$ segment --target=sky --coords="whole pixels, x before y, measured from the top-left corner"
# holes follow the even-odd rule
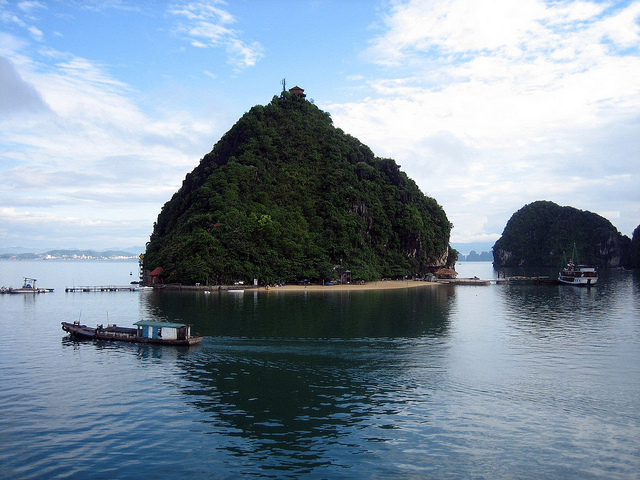
[[[39,251],[55,248],[124,248],[146,244],[162,207],[180,187],[185,176],[237,120],[254,105],[264,105],[281,92],[284,77],[288,89],[298,84],[318,107],[330,114],[335,125],[369,146],[378,157],[393,158],[425,194],[437,200],[453,224],[451,242],[494,244],[514,212],[533,201],[544,200],[601,214],[629,238],[640,223],[640,1],[443,0],[203,0],[199,1],[121,0],[0,0],[0,248],[19,247]]]

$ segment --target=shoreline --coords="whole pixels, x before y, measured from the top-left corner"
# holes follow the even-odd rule
[[[435,282],[408,280],[394,280],[371,282],[363,284],[349,284],[327,285],[312,284],[306,285],[262,286],[244,285],[199,285],[161,284],[153,286],[154,289],[169,290],[202,291],[211,292],[216,291],[239,292],[254,292],[258,291],[267,292],[343,292],[408,289],[437,286],[442,285],[468,285],[466,286],[490,285],[492,281],[475,278],[465,278],[461,279],[443,279]]]
[[[387,281],[381,281],[358,284],[318,285],[319,284],[301,285],[266,286],[240,285],[201,285],[161,284],[153,286],[153,289],[204,291],[210,292],[217,291],[245,291],[249,292],[253,291],[272,292],[302,292],[306,291],[321,292],[367,291],[376,290],[387,290],[417,288],[423,287],[436,286],[442,284],[439,282],[434,282],[407,280],[391,280]]]
[[[433,282],[406,280],[392,280],[386,281],[369,282],[364,284],[350,284],[328,285],[289,285],[269,287],[267,290],[265,287],[260,287],[261,290],[272,291],[294,292],[309,291],[320,291],[324,292],[339,291],[359,291],[382,290],[405,289],[439,285],[437,282]]]

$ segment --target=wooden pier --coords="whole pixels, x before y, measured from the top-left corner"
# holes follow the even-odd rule
[[[140,290],[138,286],[126,286],[107,285],[103,286],[82,286],[66,287],[64,291],[68,293],[85,292],[116,292],[129,291],[131,292]]]

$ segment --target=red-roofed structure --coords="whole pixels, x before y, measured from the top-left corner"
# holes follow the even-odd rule
[[[152,285],[157,284],[161,284],[162,280],[161,276],[164,270],[163,271],[162,267],[157,267],[157,268],[150,272],[149,275],[149,284]]]
[[[295,86],[288,91],[293,95],[303,99],[306,97],[306,94],[305,94],[303,89],[297,86]]]

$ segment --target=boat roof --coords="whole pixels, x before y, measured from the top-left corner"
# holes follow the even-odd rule
[[[134,323],[134,325],[139,326],[147,326],[165,328],[179,328],[189,326],[189,324],[181,323],[168,322],[164,321],[148,320],[141,320]]]

